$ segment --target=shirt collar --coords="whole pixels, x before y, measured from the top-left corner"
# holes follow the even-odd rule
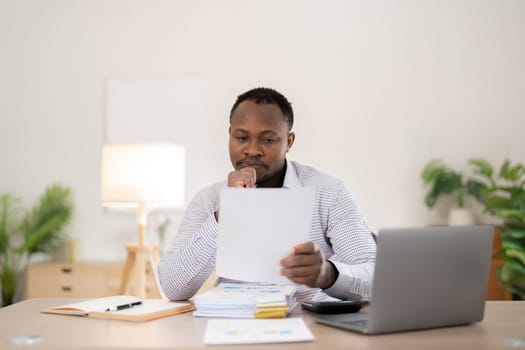
[[[300,188],[302,187],[301,183],[297,175],[296,170],[292,163],[292,162],[287,159],[286,160],[286,171],[283,183],[283,188],[295,189]]]

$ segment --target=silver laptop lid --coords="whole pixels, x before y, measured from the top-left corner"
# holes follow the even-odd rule
[[[389,229],[381,230],[378,235],[378,246],[368,322],[368,332],[375,333],[427,328],[472,323],[483,319],[493,235],[494,230],[492,226],[436,227],[401,229]]]

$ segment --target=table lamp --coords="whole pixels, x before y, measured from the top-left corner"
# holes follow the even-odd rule
[[[182,208],[184,204],[185,176],[185,150],[183,146],[167,143],[143,143],[141,144],[118,144],[104,145],[102,150],[101,165],[101,198],[103,207],[116,208],[130,208],[136,210],[138,225],[138,244],[127,244],[127,256],[120,290],[120,294],[132,294],[128,291],[133,284],[135,295],[142,298],[146,297],[146,271],[150,270],[154,277],[159,296],[163,296],[158,279],[157,267],[159,262],[159,253],[158,246],[145,244],[145,236],[148,212],[157,209]]]

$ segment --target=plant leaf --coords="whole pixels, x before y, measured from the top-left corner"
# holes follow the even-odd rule
[[[12,304],[16,288],[16,282],[15,275],[11,268],[7,265],[4,265],[1,271],[0,280],[1,285],[2,289],[2,306],[6,306]]]
[[[522,242],[519,240],[502,240],[501,243],[503,248],[505,248],[505,252],[512,249],[525,251],[525,241],[523,245],[522,246]]]
[[[520,261],[522,266],[524,266],[525,264],[525,252],[522,248],[521,246],[517,246],[516,249],[506,249],[506,255],[512,258],[514,258]],[[525,267],[523,271],[525,277]]]
[[[505,289],[513,294],[518,295],[521,300],[525,300],[525,289],[519,289],[516,287],[509,286],[505,287]]]
[[[425,184],[431,184],[436,181],[437,178],[443,175],[446,171],[446,169],[444,165],[441,160],[437,159],[432,159],[434,160],[429,161],[424,167],[422,171],[421,176],[422,179]]]
[[[514,225],[523,225],[525,222],[523,221],[525,217],[525,210],[507,209],[500,209],[496,211],[497,215],[505,220],[506,222],[511,223]]]
[[[426,164],[421,173],[421,178],[426,185],[431,185],[431,190],[426,194],[425,201],[426,205],[430,208],[434,206],[440,196],[450,194],[455,194],[457,203],[459,207],[463,207],[463,196],[464,192],[462,178],[462,174],[444,165],[442,161],[438,159],[433,159]]]
[[[10,246],[10,237],[17,233],[17,228],[20,223],[20,208],[19,206],[20,200],[14,196],[6,193],[0,195],[0,259],[0,267],[8,257]]]
[[[513,238],[514,239],[524,239],[525,237],[525,228],[519,229],[504,228],[500,235],[500,236],[502,240],[507,239]]]
[[[525,214],[525,189],[521,188],[514,188],[508,192],[512,193],[511,194],[511,198],[510,199],[511,203],[511,207],[515,209],[521,209]]]
[[[46,252],[55,247],[64,241],[65,237],[61,229],[64,223],[68,220],[67,213],[58,213],[40,225],[31,232],[31,234],[27,235],[25,242],[21,246],[16,249],[17,253],[21,254],[26,252],[30,255],[37,252]]]
[[[437,201],[437,197],[435,196],[433,192],[429,192],[426,196],[425,198],[425,202],[428,207],[431,208],[435,205]]]
[[[510,164],[510,160],[506,159],[502,164],[499,172],[499,176],[502,178],[506,178],[508,173],[508,171]]]
[[[510,168],[509,168],[504,177],[506,179],[510,181],[515,182],[519,180],[523,174],[524,170],[523,165],[519,164],[518,164],[514,166]]]
[[[488,180],[492,179],[493,172],[493,168],[491,164],[487,161],[483,159],[472,159],[468,162],[475,167],[475,173],[485,176]]]
[[[510,199],[502,197],[497,195],[489,194],[485,194],[484,197],[486,205],[487,211],[488,211],[493,214],[498,215],[497,211],[501,210],[506,209],[510,207]]]
[[[518,261],[505,255],[505,260],[503,265],[501,266],[500,275],[502,282],[507,283],[512,283],[521,279],[525,279],[525,267]]]
[[[71,189],[58,185],[52,185],[47,188],[37,205],[29,212],[24,216],[21,226],[21,230],[25,239],[24,243],[15,250],[20,254],[26,253],[30,255],[36,252],[45,252],[63,242],[65,238],[64,228],[71,219],[73,210],[73,204],[71,196]]]
[[[485,200],[483,194],[484,191],[487,187],[487,185],[479,181],[471,179],[469,179],[466,184],[467,193],[468,193],[481,203],[485,203]]]

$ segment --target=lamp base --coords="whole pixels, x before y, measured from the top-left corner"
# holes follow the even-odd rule
[[[129,294],[134,295],[140,298],[165,298],[161,288],[157,271],[157,267],[159,263],[159,251],[158,246],[153,245],[127,244],[127,257],[123,273],[120,290],[120,294]]]

